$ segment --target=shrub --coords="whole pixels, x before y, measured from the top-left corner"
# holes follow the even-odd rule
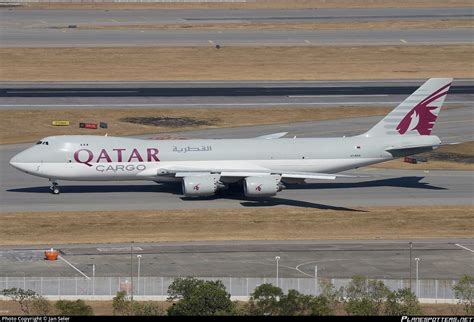
[[[421,308],[419,304],[418,300],[413,292],[409,289],[405,288],[406,289],[400,289],[396,291],[388,293],[387,299],[384,310],[385,314],[393,316],[410,315],[418,315],[422,314]]]
[[[231,315],[235,310],[235,304],[230,299],[230,295],[221,281],[204,281],[191,278],[178,278],[168,287],[169,300],[181,299],[168,308],[168,315],[194,315],[198,316],[215,315]]]
[[[459,304],[463,305],[465,313],[469,315],[474,314],[474,277],[469,275],[463,275],[455,285],[453,288],[454,292]]]
[[[93,311],[91,306],[84,304],[86,303],[82,300],[70,301],[65,300],[61,300],[56,302],[55,306],[57,310],[59,315],[74,316],[88,316],[93,315]]]

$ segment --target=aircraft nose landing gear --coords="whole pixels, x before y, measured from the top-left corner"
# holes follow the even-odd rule
[[[53,182],[52,180],[51,185],[49,189],[50,189],[51,193],[55,195],[60,194],[60,189],[59,191],[58,183],[54,181]]]

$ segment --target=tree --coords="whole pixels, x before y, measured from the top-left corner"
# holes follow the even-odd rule
[[[198,287],[203,285],[205,281],[192,278],[176,278],[173,282],[168,289],[168,300],[173,300],[177,299],[188,298],[194,290]]]
[[[413,292],[410,289],[406,288],[404,289],[400,289],[396,291],[389,293],[386,301],[384,310],[385,314],[393,316],[410,315],[418,315],[422,314],[421,308],[419,304],[418,300]]]
[[[38,296],[34,291],[30,290],[26,290],[19,288],[12,288],[8,289],[4,289],[2,292],[4,296],[11,298],[11,300],[16,302],[20,305],[20,309],[24,315],[29,315],[30,313],[30,308],[33,300],[35,300]]]
[[[373,280],[367,281],[363,276],[355,275],[345,289],[346,295],[345,308],[346,312],[352,315],[379,315],[381,314],[384,302],[390,292],[389,290],[382,281]]]
[[[40,316],[50,315],[52,312],[52,307],[49,301],[43,297],[39,296],[32,300],[31,305],[31,313],[34,315],[42,315]]]
[[[315,316],[323,316],[332,315],[334,312],[334,310],[330,299],[329,299],[323,295],[319,295],[321,296],[313,297],[310,304],[310,315]]]
[[[299,315],[309,315],[311,311],[311,306],[313,299],[313,297],[309,295],[304,295],[295,290],[291,289],[293,290],[289,290],[287,294],[282,296],[281,297],[279,302],[277,302],[278,310],[280,315],[294,316]]]
[[[277,302],[278,312],[279,315],[293,316],[304,315],[310,315],[319,316],[330,315],[332,312],[328,298],[322,295],[315,297],[310,295],[306,295],[302,294],[295,290],[289,290],[287,294],[282,296],[279,302]]]
[[[125,291],[119,291],[113,299],[112,305],[113,307],[113,315],[149,316],[163,315],[163,311],[155,304],[150,302],[144,303],[128,300]]]
[[[332,313],[336,310],[338,305],[343,301],[343,296],[344,288],[342,287],[338,289],[336,289],[334,285],[332,283],[328,282],[324,282],[321,284],[322,288],[321,295],[328,300],[328,304],[331,311]]]
[[[56,302],[55,306],[58,311],[59,315],[74,316],[88,316],[93,315],[93,311],[91,306],[84,304],[86,303],[82,300],[70,301],[65,300],[61,300]]]
[[[234,304],[230,299],[230,294],[226,291],[225,287],[221,281],[204,281],[191,278],[179,279],[174,281],[168,288],[169,300],[181,299],[168,308],[168,315],[197,315],[201,316],[214,315],[230,315],[235,311]]]
[[[125,291],[121,291],[117,292],[115,297],[114,297],[112,302],[113,312],[114,315],[130,315],[131,313],[131,301],[127,300]]]
[[[469,315],[474,314],[474,277],[469,275],[463,275],[455,285],[453,289],[455,293],[455,297],[458,299],[458,303],[464,306],[465,313]]]
[[[249,302],[249,310],[250,314],[255,315],[277,315],[279,312],[279,307],[278,302],[283,295],[283,291],[278,287],[272,285],[272,284],[267,283],[261,285],[257,287],[251,295]]]

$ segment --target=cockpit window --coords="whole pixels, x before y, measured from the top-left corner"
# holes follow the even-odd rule
[[[49,145],[48,141],[39,141],[35,144],[38,145]]]
[[[39,141],[35,144],[38,145],[44,143],[41,141]]]

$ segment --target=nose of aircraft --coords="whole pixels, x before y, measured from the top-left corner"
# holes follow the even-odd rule
[[[27,167],[28,169],[29,162],[31,162],[27,156],[27,152],[26,151],[22,151],[24,152],[21,152],[12,157],[9,162],[11,166],[19,170],[24,171],[28,171]]]
[[[19,167],[20,162],[21,164],[21,159],[20,154],[22,153],[20,153],[11,158],[9,162],[12,167],[22,170]]]

